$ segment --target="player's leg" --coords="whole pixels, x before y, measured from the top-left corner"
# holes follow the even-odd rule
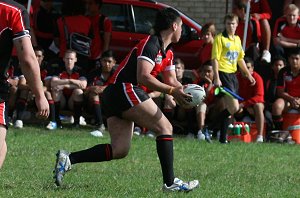
[[[68,105],[69,109],[75,110],[74,111],[74,124],[75,126],[79,126],[80,117],[82,114],[83,95],[83,90],[81,89],[74,89],[70,98],[68,101]]]
[[[199,185],[198,179],[190,182],[185,183],[178,179],[174,177],[173,164],[173,139],[172,132],[173,134],[173,129],[171,124],[151,98],[150,98],[139,104],[135,106],[124,112],[123,112],[122,116],[126,119],[131,120],[135,123],[152,131],[156,133],[156,143],[157,153],[160,161],[163,177],[164,186],[164,190],[177,191],[181,190],[186,191],[191,190]]]
[[[283,98],[279,98],[273,103],[272,108],[272,116],[274,128],[274,130],[282,130],[283,128],[283,119],[282,114],[285,108],[286,104],[286,103]]]
[[[257,128],[258,133],[257,140],[255,141],[259,142],[263,142],[263,137],[264,123],[265,119],[264,114],[264,104],[262,103],[256,103],[253,108],[254,108],[255,121]]]
[[[2,125],[0,127],[0,170],[4,162],[6,156],[7,150],[6,139],[5,141],[6,137],[6,133],[7,129]]]

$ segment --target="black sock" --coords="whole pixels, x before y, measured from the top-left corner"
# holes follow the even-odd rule
[[[190,133],[194,133],[192,134],[197,135],[197,129],[196,131],[194,126],[195,124],[195,115],[196,117],[194,109],[189,109],[187,110],[186,111],[187,127],[187,131]]]
[[[173,161],[173,139],[172,135],[161,135],[156,138],[156,143],[157,151],[161,166],[162,170],[163,178],[164,183],[168,186],[170,186],[173,184],[174,180]]]
[[[79,124],[79,120],[82,113],[82,102],[80,102],[74,101],[74,124]]]
[[[223,143],[227,140],[227,132],[230,119],[228,118],[230,115],[230,114],[226,108],[225,110],[224,110],[220,113],[219,118],[218,120],[221,121],[220,132],[220,137],[219,141]]]
[[[59,126],[60,124],[61,126],[60,116],[59,118],[60,110],[60,102],[55,102],[55,120]]]
[[[53,100],[48,100],[50,112],[50,116],[49,116],[52,122],[55,122],[56,121],[55,117],[56,119],[55,114],[55,105]]]
[[[103,124],[102,115],[100,103],[99,101],[94,101],[94,109],[95,121],[96,121],[95,123],[100,126]]]
[[[100,144],[88,149],[75,152],[71,153],[69,156],[72,165],[73,164],[87,162],[97,162],[108,161],[112,160],[112,148],[110,144]]]
[[[27,101],[24,99],[20,98],[17,102],[16,107],[17,112],[17,116],[16,119],[19,120],[23,120],[21,119],[26,107]]]
[[[272,115],[272,116],[274,127],[273,129],[276,130],[283,130],[283,117],[280,115]]]

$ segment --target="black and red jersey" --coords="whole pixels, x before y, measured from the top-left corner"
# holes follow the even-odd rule
[[[281,69],[278,75],[277,88],[280,88],[285,89],[285,93],[286,92],[291,96],[296,97],[300,97],[300,71],[297,76],[293,76],[290,67],[285,67]]]
[[[13,40],[15,40],[26,36],[30,36],[29,34],[30,26],[29,17],[25,7],[11,0],[0,0],[0,67],[0,79],[7,79],[7,70],[8,68],[13,46]]]
[[[113,75],[114,71],[114,69],[112,69],[108,78],[106,80],[104,77],[102,73],[102,68],[100,67],[97,68],[91,71],[86,75],[87,79],[87,82],[88,86],[103,86],[108,84],[108,82],[109,78]]]
[[[140,41],[140,43],[136,45],[126,57],[120,64],[116,70],[114,74],[109,80],[109,84],[124,83],[130,83],[137,86],[137,60],[140,59],[146,60],[154,66],[152,72],[151,70],[151,75],[155,77],[163,71],[173,70],[176,68],[173,64],[173,53],[169,45],[165,51],[163,48],[163,43],[160,36],[156,35],[151,35]]]
[[[70,74],[66,71],[62,71],[59,75],[58,77],[61,79],[76,79],[74,80],[86,79],[81,72],[80,68],[76,67],[75,66]],[[73,89],[69,89],[65,88],[63,91],[64,95],[68,96],[72,96],[71,95],[73,91]]]

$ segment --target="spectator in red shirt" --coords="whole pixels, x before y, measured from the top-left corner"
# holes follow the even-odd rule
[[[69,38],[71,33],[79,33],[83,35],[88,37],[92,37],[92,33],[91,22],[88,17],[84,16],[85,12],[85,4],[83,0],[78,0],[74,1],[70,0],[65,0],[62,5],[62,16],[57,20],[56,29],[54,33],[54,39],[56,46],[59,46],[59,56],[62,60],[64,56],[66,51],[66,50],[70,48],[68,44],[69,40],[67,42],[65,30],[67,30]],[[86,69],[88,66],[88,57],[83,55],[77,54],[77,65],[82,68]]]
[[[241,118],[247,114],[255,118],[255,122],[257,127],[258,134],[256,142],[263,142],[263,138],[264,116],[264,86],[263,81],[260,75],[254,71],[254,64],[253,60],[247,57],[246,56],[245,61],[248,69],[251,74],[256,81],[256,85],[252,86],[249,81],[242,72],[237,75],[238,80],[239,84],[239,95],[245,99],[239,103],[239,109],[238,114],[237,112],[235,116],[238,118]]]
[[[287,51],[288,49],[300,47],[300,25],[299,8],[294,4],[289,4],[285,9],[284,16],[276,20],[276,21],[273,33],[273,42],[275,50],[274,54],[279,55],[285,57],[288,53]]]
[[[76,52],[72,50],[67,50],[63,59],[65,64],[65,70],[57,76],[53,76],[51,82],[52,97],[55,103],[55,112],[51,112],[52,115],[55,115],[55,120],[51,120],[51,122],[56,123],[57,127],[61,127],[61,122],[59,117],[60,113],[60,109],[67,106],[69,110],[74,110],[74,122],[73,127],[79,127],[79,121],[82,111],[83,93],[83,89],[85,89],[87,85],[87,81],[80,71],[80,68],[76,67],[75,64],[77,60]]]
[[[200,67],[206,62],[210,60],[211,60],[212,45],[214,40],[215,32],[216,32],[215,25],[212,23],[206,23],[202,28],[201,35],[202,33],[202,39],[203,41],[200,47],[199,56],[200,63]]]
[[[102,52],[107,51],[109,48],[110,41],[111,39],[112,27],[112,23],[110,19],[101,13],[102,1],[103,0],[88,0],[86,1],[88,16],[91,21],[93,29],[93,33],[94,37],[92,42],[91,51],[91,64],[100,64],[99,62]],[[93,68],[93,65],[89,67]]]
[[[300,53],[300,48],[293,48],[290,52],[288,59],[289,66],[281,69],[278,75],[277,88],[277,96],[279,97],[274,103],[272,107],[272,116],[275,130],[282,130],[282,126],[283,122],[282,113],[287,111],[290,109],[295,109],[300,110]]]

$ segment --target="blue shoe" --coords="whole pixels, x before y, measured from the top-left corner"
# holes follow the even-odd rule
[[[212,143],[211,136],[211,135],[208,129],[206,127],[204,130],[204,133],[203,133],[205,137],[205,139],[208,143]]]
[[[55,176],[54,174],[55,183],[57,186],[61,186],[62,184],[63,177],[66,172],[70,170],[71,170],[71,163],[69,157],[69,152],[63,150],[59,150],[56,155],[56,157],[57,157],[55,166],[54,171]]]
[[[50,121],[48,125],[45,127],[49,130],[53,130],[57,129],[57,123],[52,121]]]
[[[171,186],[167,186],[165,183],[163,186],[163,191],[168,192],[188,192],[199,186],[199,181],[197,180],[190,181],[188,182],[184,182],[181,180],[177,178],[175,178],[173,184]]]

